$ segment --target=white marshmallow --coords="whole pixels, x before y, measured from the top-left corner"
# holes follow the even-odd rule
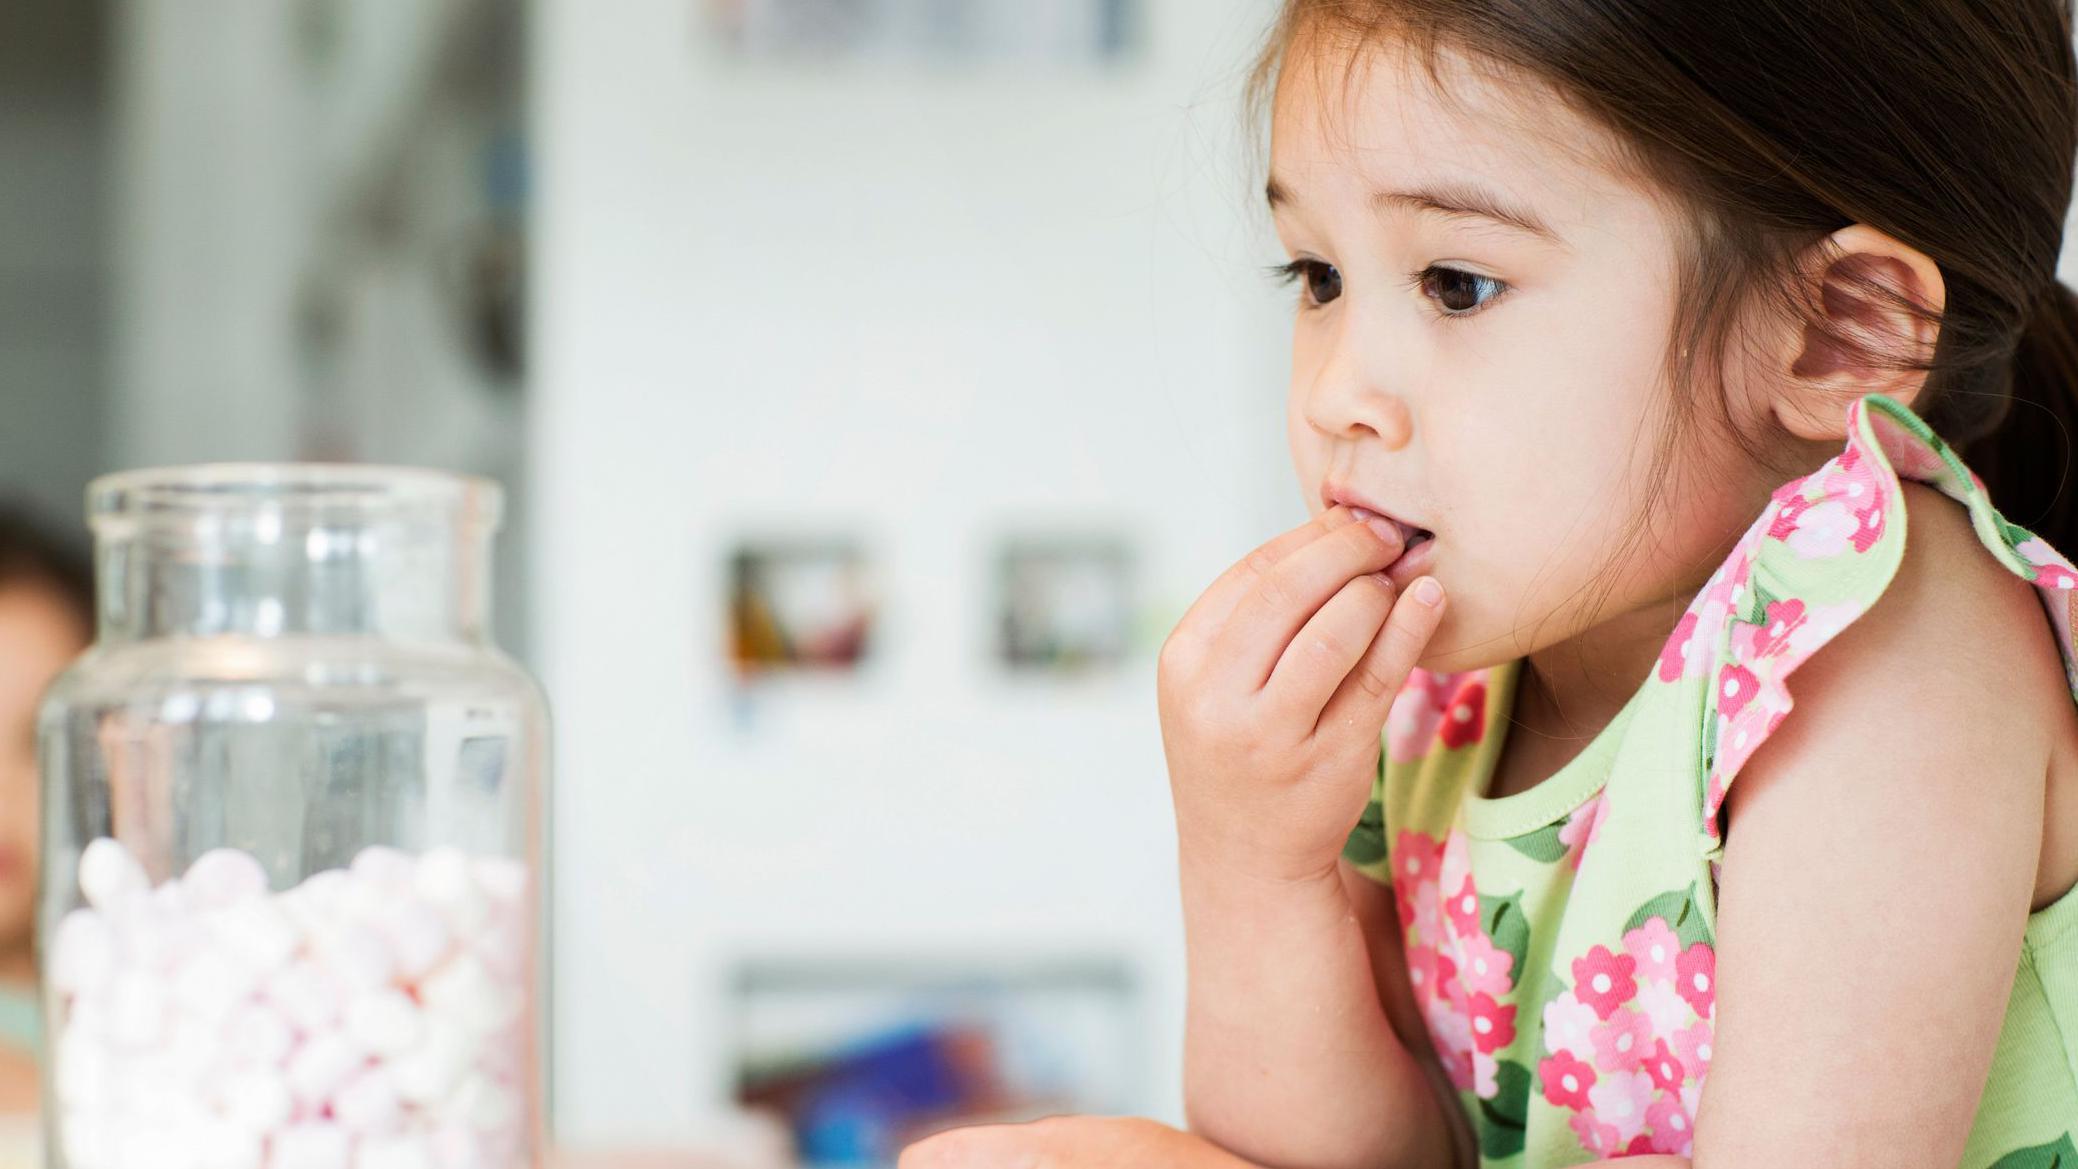
[[[244,1130],[238,1125],[225,1121],[203,1126],[197,1134],[196,1143],[199,1164],[206,1169],[260,1169],[264,1154],[262,1136],[258,1133]]]
[[[312,1032],[326,1027],[339,1019],[344,1008],[347,992],[330,970],[308,958],[297,958],[271,975],[262,988],[263,997],[276,1006],[291,1023],[304,1032]]]
[[[357,921],[338,924],[335,928],[322,929],[313,933],[312,940],[316,958],[346,987],[362,989],[389,985],[395,972],[396,960],[388,939],[371,924]]]
[[[332,1101],[335,1095],[366,1062],[366,1052],[342,1032],[326,1030],[309,1035],[290,1056],[286,1068],[286,1084],[298,1102],[314,1107]]]
[[[423,1034],[422,1011],[408,996],[393,990],[362,993],[351,1001],[345,1013],[345,1028],[355,1041],[377,1056],[390,1057],[402,1054],[418,1044]]]
[[[473,936],[482,926],[490,911],[489,901],[472,877],[468,858],[458,849],[451,846],[441,846],[430,850],[419,859],[415,873],[414,886],[420,897],[438,910],[460,936]]]
[[[355,1169],[436,1169],[436,1163],[428,1140],[421,1135],[370,1139],[363,1144],[355,1161]]]
[[[494,1169],[479,1135],[467,1126],[458,1122],[452,1122],[443,1125],[433,1136],[430,1142],[437,1166],[441,1169]]]
[[[226,847],[206,851],[190,865],[181,882],[191,906],[203,910],[219,908],[266,896],[269,886],[267,875],[257,859],[245,852]]]
[[[79,863],[79,880],[82,893],[90,904],[105,912],[130,899],[145,894],[150,884],[144,869],[119,842],[109,837],[100,837],[89,843],[83,851]]]
[[[249,1002],[235,1009],[222,1028],[226,1058],[238,1067],[278,1068],[295,1044],[295,1032],[287,1017],[269,1003]]]
[[[518,1016],[524,1005],[524,994],[511,984],[494,976],[484,964],[472,955],[464,954],[450,960],[421,984],[420,993],[427,1010],[454,1020],[480,1036],[500,1030]]]
[[[495,901],[509,907],[518,907],[524,898],[528,884],[528,872],[524,863],[506,857],[477,857],[471,863],[473,875],[479,887]]]
[[[293,955],[298,945],[298,932],[280,907],[269,900],[243,902],[207,912],[202,917],[204,926],[229,955],[263,973],[273,971]]]
[[[520,1100],[516,1093],[481,1072],[470,1074],[459,1086],[449,1100],[445,1115],[480,1131],[502,1131],[517,1123],[520,1117]]]
[[[116,1169],[116,1146],[118,1129],[105,1114],[96,1111],[68,1109],[60,1123],[60,1137],[70,1169]]]
[[[257,972],[251,967],[232,960],[216,949],[202,949],[189,955],[174,969],[171,988],[173,1001],[185,1012],[209,1024],[219,1023],[252,993],[258,982]]]
[[[408,1103],[425,1106],[440,1103],[450,1094],[463,1075],[474,1064],[478,1045],[462,1027],[448,1019],[428,1018],[424,1037],[418,1045],[391,1063],[390,1070],[398,1095]]]
[[[415,863],[409,854],[395,848],[379,845],[363,848],[349,864],[349,872],[356,878],[393,892],[401,892],[413,883]]]
[[[349,1169],[351,1161],[351,1142],[347,1132],[332,1124],[321,1120],[297,1125],[279,1131],[272,1140],[270,1169]]]
[[[156,977],[149,972],[132,969],[117,975],[110,991],[108,1027],[111,1038],[121,1046],[139,1048],[157,1042],[164,1033],[166,1021],[165,996]]]
[[[118,1139],[115,1163],[123,1169],[193,1169],[197,1166],[196,1151],[187,1135],[173,1125],[143,1127],[128,1127]]]
[[[106,917],[95,910],[82,907],[68,912],[55,932],[52,943],[50,977],[55,988],[67,995],[94,994],[105,985],[116,964],[116,939]]]
[[[247,1070],[235,1073],[221,1083],[215,1094],[223,1117],[244,1131],[264,1136],[288,1122],[294,1103],[290,1090],[279,1075],[270,1071]]]
[[[356,1134],[388,1134],[398,1130],[402,1117],[402,1106],[389,1073],[379,1064],[361,1071],[335,1095],[332,1102],[333,1116],[341,1126]]]
[[[96,1035],[69,1027],[61,1035],[56,1051],[54,1074],[58,1095],[67,1107],[98,1111],[112,1103],[116,1094],[115,1067],[111,1054]]]
[[[416,900],[408,900],[395,906],[395,912],[379,923],[390,942],[398,976],[406,981],[415,983],[447,957],[453,945],[453,931],[443,916],[429,905]]]

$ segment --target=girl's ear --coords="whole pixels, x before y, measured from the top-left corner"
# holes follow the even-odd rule
[[[1945,302],[1945,284],[1938,266],[1925,254],[1868,225],[1856,223],[1842,228],[1814,245],[1801,257],[1799,271],[1807,274],[1795,291],[1806,315],[1793,327],[1772,411],[1783,427],[1802,439],[1831,442],[1844,439],[1846,408],[1866,393],[1882,393],[1912,408],[1923,390],[1926,372],[1909,366],[1931,361],[1939,329],[1938,316]]]

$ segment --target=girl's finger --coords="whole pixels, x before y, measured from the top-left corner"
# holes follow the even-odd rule
[[[1256,548],[1221,574],[1194,602],[1179,621],[1174,636],[1185,638],[1200,646],[1211,646],[1227,623],[1240,599],[1244,596],[1293,552],[1356,520],[1347,506],[1338,506],[1324,512],[1307,523],[1282,534]]]
[[[1366,738],[1375,737],[1375,728],[1382,729],[1391,706],[1440,623],[1446,602],[1441,586],[1433,577],[1423,577],[1412,583],[1404,595],[1397,599],[1373,642],[1330,699],[1315,726],[1315,735],[1332,734],[1361,726]]]
[[[1401,552],[1401,537],[1389,522],[1378,524],[1355,522],[1343,524],[1284,558],[1243,595],[1213,645],[1214,658],[1257,691],[1267,683],[1277,663],[1300,629],[1335,593],[1357,577],[1387,567]]]
[[[1394,604],[1394,585],[1380,574],[1363,574],[1347,582],[1316,611],[1280,654],[1262,694],[1280,724],[1294,729],[1294,733],[1310,733],[1339,686],[1375,642]]]

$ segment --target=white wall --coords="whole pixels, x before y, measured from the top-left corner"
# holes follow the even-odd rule
[[[602,10],[581,0],[538,0],[532,25],[537,190],[533,415],[538,602],[533,643],[557,711],[557,1123],[571,1141],[693,1137],[727,1094],[718,983],[731,957],[766,945],[880,953],[1125,952],[1148,980],[1151,1114],[1179,1120],[1182,965],[1170,812],[1155,708],[1153,653],[1171,622],[1219,569],[1305,514],[1282,455],[1283,301],[1254,270],[1275,256],[1236,144],[1238,77],[1271,6],[1261,0],[1158,0],[1151,57],[1116,74],[937,75],[728,69],[708,52],[687,0],[634,0]],[[748,735],[731,720],[723,669],[723,554],[739,532],[855,531],[881,572],[883,658],[859,685],[797,686],[761,705]],[[1117,525],[1138,541],[1150,631],[1123,677],[1064,690],[1001,683],[986,665],[988,540],[1015,525],[1080,521]]]

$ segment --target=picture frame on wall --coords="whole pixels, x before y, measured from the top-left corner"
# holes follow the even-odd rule
[[[738,541],[727,559],[728,621],[728,663],[737,680],[750,683],[764,677],[791,674],[843,675],[858,671],[872,652],[879,605],[863,546],[855,539],[835,535],[827,538],[750,538]]]
[[[1132,647],[1136,589],[1134,557],[1130,544],[1122,537],[1095,533],[1076,535],[1016,534],[1005,539],[997,550],[994,573],[995,660],[1004,668],[1017,674],[1081,674],[1114,669],[1123,663]]]

